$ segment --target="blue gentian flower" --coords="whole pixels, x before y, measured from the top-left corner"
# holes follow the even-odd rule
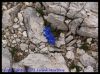
[[[52,33],[50,27],[51,26],[48,26],[44,27],[43,33],[46,38],[47,39],[49,44],[54,45],[55,45],[55,38]]]

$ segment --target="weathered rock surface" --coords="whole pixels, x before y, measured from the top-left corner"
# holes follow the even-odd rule
[[[64,64],[66,64],[64,59],[60,53],[51,54],[53,55],[51,56],[48,55],[46,56],[42,54],[36,53],[32,54],[30,54],[23,60],[20,62],[24,65],[27,66],[32,69],[38,69],[36,68],[41,69],[46,69],[47,68],[48,69],[52,69],[50,68],[55,69],[61,69],[61,71],[68,72],[69,72],[69,70],[67,66]],[[32,71],[33,70],[29,71],[32,72]],[[33,64],[33,62],[34,62],[34,63]],[[48,71],[49,70],[47,70],[47,71]]]
[[[51,14],[48,14],[48,16],[44,16],[44,17],[47,21],[51,23],[51,27],[52,26],[55,28],[62,30],[66,30],[67,31],[68,30],[67,26],[64,22],[65,17],[63,16],[57,15],[53,13],[49,13]]]
[[[25,12],[23,14],[24,18],[24,22],[27,29],[28,36],[33,43],[40,43],[41,41],[46,42],[47,42],[47,41],[43,35],[42,31],[43,33],[43,26],[44,22],[42,17],[37,16],[37,14],[38,14],[34,8],[28,7],[22,11]]]
[[[80,59],[81,63],[85,66],[90,66],[95,67],[96,65],[96,60],[92,57],[86,53],[80,57]]]

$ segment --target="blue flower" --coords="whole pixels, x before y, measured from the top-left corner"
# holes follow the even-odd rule
[[[53,35],[49,26],[46,26],[43,31],[44,36],[45,36],[48,41],[49,44],[54,45],[55,45],[55,37]]]

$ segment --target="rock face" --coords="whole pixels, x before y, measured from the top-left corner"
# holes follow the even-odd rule
[[[47,56],[49,55],[46,56],[42,54],[36,53],[32,54],[29,54],[25,59],[21,61],[23,65],[27,66],[32,69],[46,69],[46,67],[48,72],[48,69],[52,69],[50,68],[55,69],[61,69],[61,71],[68,72],[69,72],[69,70],[67,66],[65,65],[65,61],[61,54],[59,53],[52,54],[52,56]],[[33,70],[29,71],[32,72],[32,71]],[[34,62],[34,63],[33,64],[33,62]],[[54,70],[53,69],[53,71],[54,71]]]
[[[8,49],[7,46],[6,48],[2,48],[2,72],[11,72],[12,70],[12,58],[11,54]]]
[[[43,26],[44,22],[42,17],[37,16],[38,12],[37,14],[36,10],[30,7],[28,7],[22,11],[25,13],[23,13],[25,26],[26,26],[28,34],[28,36],[33,43],[40,43],[42,41],[43,42],[47,42],[47,41],[43,35],[42,30],[43,32]]]

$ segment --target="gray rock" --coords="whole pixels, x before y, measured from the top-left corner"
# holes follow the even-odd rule
[[[90,16],[85,18],[81,26],[84,27],[91,27],[98,28],[98,15],[91,12]]]
[[[95,67],[96,63],[96,60],[92,57],[86,53],[84,55],[80,56],[80,60],[83,65],[86,66],[90,66]]]
[[[88,44],[91,44],[92,38],[88,38],[87,41]]]
[[[66,48],[67,50],[72,51],[76,48],[72,46],[70,46]]]
[[[33,68],[38,69],[36,68],[41,69],[46,69],[44,68],[51,69],[51,68],[56,69],[56,68],[60,69],[65,72],[69,72],[69,70],[65,63],[65,61],[61,54],[59,53],[52,54],[52,56],[48,57],[48,55],[46,56],[42,54],[36,53],[32,54],[29,54],[25,59],[21,61],[23,65],[27,66],[32,69],[35,69]],[[28,69],[28,72],[34,72],[31,70],[29,71]],[[36,69],[36,71],[37,71],[37,70]],[[49,70],[49,72],[50,72],[50,71]]]
[[[67,12],[67,17],[72,18],[76,18],[75,15],[78,14],[78,13],[84,6],[86,2],[71,2],[68,13]]]
[[[6,48],[2,48],[2,72],[12,72],[11,68],[12,70],[12,58],[11,54],[8,49],[9,49],[7,46]]]
[[[71,68],[71,72],[76,72],[76,68],[72,69]]]
[[[16,72],[26,72],[24,65],[23,65],[19,62],[17,63],[13,63],[12,67],[15,73]]]
[[[89,66],[87,66],[84,70],[84,72],[94,72],[93,67]]]
[[[43,4],[45,7],[48,13],[54,13],[62,15],[65,15],[66,13],[66,9],[63,7],[52,2],[43,2]],[[63,5],[63,4],[62,3],[62,5]]]
[[[67,59],[75,60],[74,59],[75,57],[73,52],[72,51],[68,51],[66,54]]]
[[[80,56],[81,55],[85,54],[85,51],[82,49],[77,48],[77,52]]]
[[[87,2],[84,8],[84,9],[88,10],[92,10],[90,11],[97,13],[98,11],[98,2]]]
[[[18,28],[19,26],[16,22],[13,26],[13,28]]]
[[[67,25],[69,26],[69,28],[73,34],[76,34],[76,31],[77,29],[81,24],[83,20],[82,18],[79,18],[75,19],[69,23],[71,24]]]
[[[19,22],[23,22],[23,17],[21,13],[18,13],[18,16]]]
[[[53,13],[49,13],[51,14],[48,14],[48,16],[44,16],[45,19],[49,22],[50,22],[52,27],[62,30],[68,30],[68,29],[64,22],[65,17],[63,16],[57,15]]]
[[[71,42],[66,45],[68,46],[72,46],[75,42],[76,44],[76,40],[72,40]]]
[[[2,43],[6,45],[7,43],[7,41],[6,40],[2,40]]]
[[[74,36],[70,35],[65,39],[67,44],[68,43],[74,38],[72,37]]]
[[[21,50],[25,50],[28,49],[28,45],[23,43],[21,43],[20,46]]]
[[[85,27],[81,27],[78,31],[77,29],[77,34],[81,36],[91,37],[94,38],[98,38],[98,28],[93,28]]]
[[[56,41],[56,46],[59,47],[60,47],[60,46],[65,44],[65,34],[64,33],[60,33],[60,36],[58,41]]]
[[[23,33],[23,36],[27,37],[27,34],[25,30]]]
[[[37,16],[37,13],[35,9],[30,7],[28,7],[22,11],[25,12],[23,14],[25,26],[26,26],[29,39],[34,43],[40,43],[42,41],[43,42],[47,42],[46,38],[43,36],[43,26],[44,22],[42,17]]]

